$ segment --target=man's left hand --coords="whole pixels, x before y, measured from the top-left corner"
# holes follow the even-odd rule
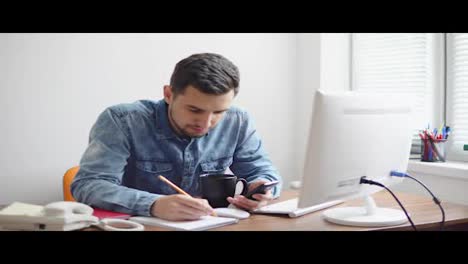
[[[244,209],[249,211],[264,206],[270,201],[274,198],[273,197],[271,191],[272,190],[268,190],[265,194],[254,194],[252,197],[256,200],[251,200],[242,195],[237,195],[233,197],[229,197],[227,198],[228,202],[232,204],[241,209]],[[269,181],[261,180],[250,184],[249,183],[248,192],[252,190],[258,186]]]

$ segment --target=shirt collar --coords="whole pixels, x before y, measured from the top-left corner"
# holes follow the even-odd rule
[[[164,139],[173,138],[177,137],[177,134],[172,130],[168,117],[168,107],[167,103],[163,100],[160,100],[158,106],[157,104],[155,123],[156,121],[156,126],[158,134],[158,139]]]

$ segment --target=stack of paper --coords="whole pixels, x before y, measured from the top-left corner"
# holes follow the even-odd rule
[[[135,216],[130,218],[129,220],[137,222],[146,225],[162,227],[171,229],[175,230],[194,231],[198,231],[210,229],[227,225],[238,223],[239,220],[234,218],[208,216],[203,217],[198,220],[188,221],[170,221],[158,218],[152,217]]]

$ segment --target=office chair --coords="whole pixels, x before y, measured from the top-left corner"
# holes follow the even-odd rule
[[[71,184],[79,169],[79,166],[76,166],[71,168],[66,171],[63,177],[63,192],[64,200],[67,201],[76,201],[73,197],[71,193]]]

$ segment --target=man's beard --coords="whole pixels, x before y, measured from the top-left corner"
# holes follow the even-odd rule
[[[200,138],[206,135],[206,133],[204,134],[192,134],[187,131],[178,125],[173,118],[172,112],[172,108],[169,108],[169,117],[170,123],[173,129],[178,134],[184,137],[195,138]]]

